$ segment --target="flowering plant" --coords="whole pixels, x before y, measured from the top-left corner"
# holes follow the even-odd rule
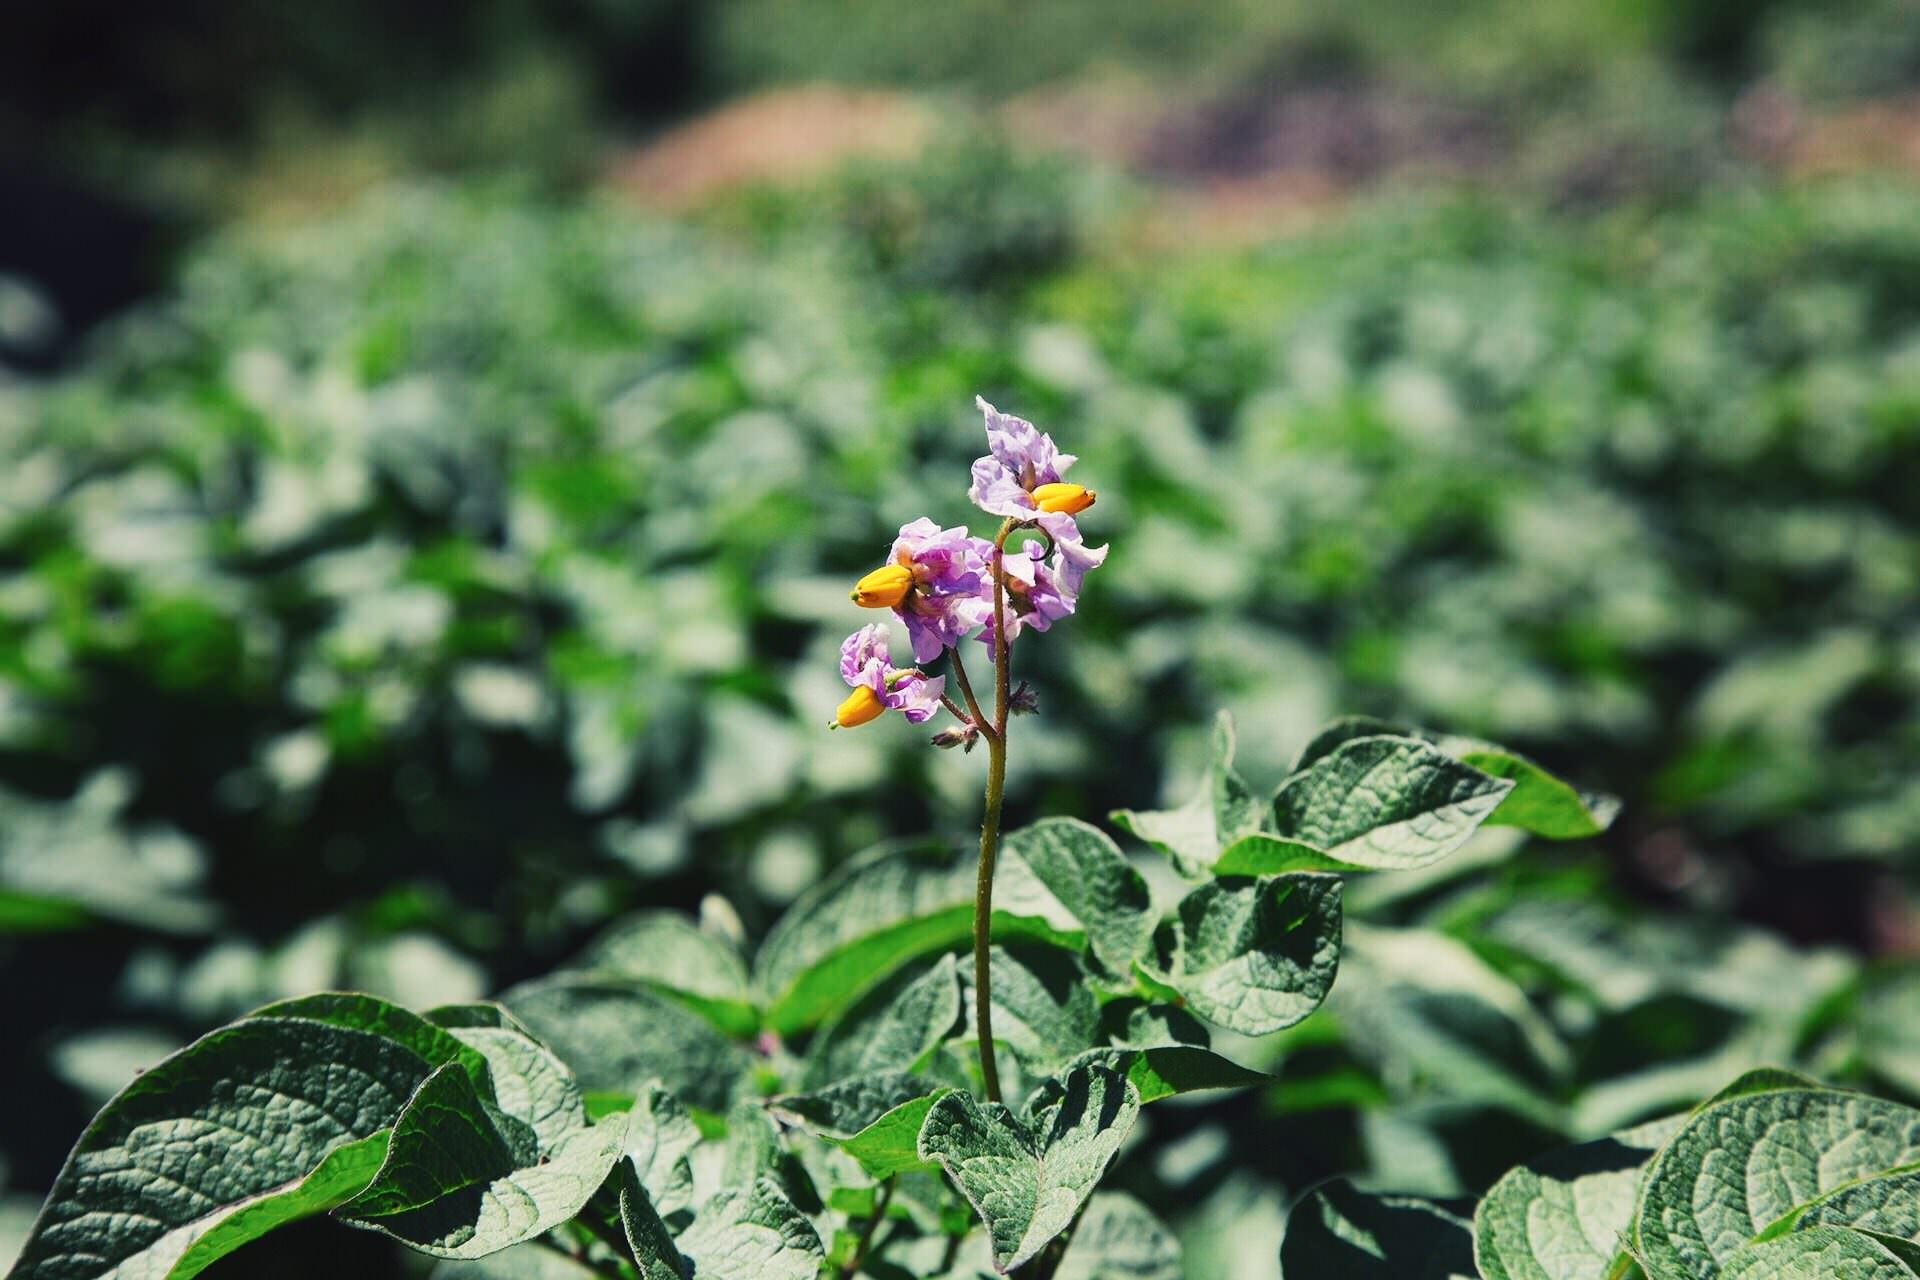
[[[1214,1046],[1209,1028],[1260,1038],[1301,1023],[1329,994],[1342,956],[1345,885],[1373,871],[1424,871],[1491,825],[1562,839],[1599,833],[1616,809],[1502,747],[1354,717],[1315,735],[1277,789],[1259,793],[1235,770],[1232,725],[1222,716],[1199,794],[1179,809],[1116,811],[1113,823],[1165,857],[1188,886],[1172,904],[1157,898],[1134,859],[1095,825],[1061,815],[1000,835],[1011,720],[1038,700],[1011,677],[1020,644],[1068,616],[1108,548],[1088,546],[1077,521],[1096,503],[1048,434],[983,402],[989,452],[973,465],[970,497],[1002,522],[991,539],[916,519],[852,590],[856,605],[893,611],[907,629],[914,666],[896,665],[884,625],[864,625],[843,643],[837,728],[950,715],[935,744],[986,747],[984,814],[976,850],[941,841],[870,849],[799,898],[748,958],[732,911],[636,913],[558,972],[483,1002],[411,1012],[365,994],[326,993],[280,1002],[219,1029],[152,1068],[109,1102],[78,1140],[10,1273],[25,1280],[192,1275],[277,1225],[322,1212],[448,1261],[448,1277],[547,1276],[696,1280],[1118,1276],[1179,1280],[1178,1243],[1140,1201],[1101,1188],[1149,1107],[1171,1097],[1269,1080]],[[1911,1194],[1920,1113],[1776,1072],[1746,1077],[1699,1109],[1513,1170],[1473,1210],[1329,1184],[1302,1200],[1280,1255],[1287,1275],[1647,1276],[1648,1280],[1847,1274],[1912,1280]],[[989,698],[976,696],[962,651],[979,641],[994,663]]]

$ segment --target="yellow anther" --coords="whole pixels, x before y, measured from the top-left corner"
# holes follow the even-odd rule
[[[911,569],[898,564],[888,564],[872,571],[858,581],[850,594],[852,601],[858,605],[869,608],[889,608],[899,606],[915,584]]]
[[[1095,492],[1076,484],[1057,482],[1038,486],[1031,493],[1038,509],[1043,512],[1075,514],[1094,504],[1097,496]]]
[[[855,727],[877,718],[887,709],[886,705],[870,687],[862,685],[855,688],[839,706],[830,728]]]

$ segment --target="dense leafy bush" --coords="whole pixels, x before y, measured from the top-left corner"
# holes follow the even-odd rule
[[[1025,657],[1045,711],[1008,781],[1011,815],[1132,813],[1129,828],[1207,876],[1214,854],[1151,806],[1226,765],[1204,707],[1233,709],[1243,776],[1279,779],[1337,707],[1494,738],[1627,804],[1545,833],[1592,842],[1552,858],[1488,829],[1443,863],[1357,879],[1345,890],[1342,969],[1320,1017],[1247,1041],[1227,1022],[1207,1050],[1274,1079],[1221,1101],[1148,1107],[1157,1155],[1116,1165],[1118,1184],[1178,1230],[1191,1275],[1269,1276],[1291,1194],[1339,1170],[1374,1190],[1442,1199],[1477,1193],[1538,1152],[1674,1114],[1763,1063],[1912,1100],[1920,1096],[1913,975],[1716,918],[1730,905],[1820,939],[1857,937],[1915,870],[1920,366],[1920,199],[1903,187],[1847,184],[1569,225],[1460,202],[1375,209],[1338,228],[1266,249],[1091,260],[1075,186],[1055,178],[1007,192],[994,233],[968,245],[926,182],[895,197],[914,217],[792,216],[769,249],[742,247],[739,222],[673,226],[474,191],[397,191],[332,226],[210,243],[171,300],[119,326],[66,378],[0,386],[0,896],[11,1015],[31,1048],[0,1067],[15,1095],[48,1100],[8,1131],[12,1181],[38,1201],[65,1142],[134,1069],[258,1005],[346,986],[423,1010],[501,992],[524,1026],[460,1027],[582,1098],[500,1139],[514,1153],[594,1159],[603,1096],[656,1076],[712,1130],[744,1092],[818,1091],[832,1080],[755,1055],[770,1002],[739,954],[767,955],[782,907],[804,912],[853,849],[972,825],[971,772],[881,729],[823,740],[847,585],[973,450],[964,399],[977,386],[1055,426],[1094,471],[1117,550],[1065,644]],[[330,1036],[381,1057],[386,1036],[295,1010],[239,1035]],[[437,1057],[396,1065],[382,1133]],[[1073,1034],[1114,1049],[1129,1025],[1088,1027],[1078,1003]],[[685,946],[701,983],[645,967]],[[493,1065],[472,1095],[513,1114]],[[1330,875],[1229,861],[1224,874]],[[952,287],[986,263],[992,288]]]
[[[106,1105],[69,1158],[12,1274],[28,1279],[149,1272],[185,1278],[286,1221],[325,1210],[443,1259],[474,1259],[539,1246],[576,1259],[580,1274],[739,1277],[887,1274],[1179,1275],[1177,1242],[1135,1199],[1093,1195],[1147,1105],[1190,1092],[1248,1086],[1263,1077],[1213,1051],[1202,1020],[1245,1037],[1299,1024],[1326,998],[1340,960],[1343,873],[1418,869],[1448,856],[1486,822],[1557,835],[1597,831],[1612,810],[1491,744],[1410,737],[1373,723],[1341,722],[1317,737],[1270,801],[1231,772],[1231,731],[1222,720],[1215,776],[1194,806],[1125,818],[1199,883],[1166,912],[1111,839],[1076,819],[1048,818],[1007,838],[990,918],[966,854],[940,844],[880,846],[807,893],[764,940],[750,972],[731,943],[670,912],[629,917],[572,968],[506,993],[502,1004],[445,1005],[420,1017],[367,995],[317,995],[271,1005],[208,1035],[145,1074]],[[990,885],[1008,724],[1004,694],[994,720],[974,720],[992,750],[981,874]],[[976,967],[965,975],[949,949],[972,933]],[[539,1264],[505,1256],[503,1275]],[[1012,637],[995,621],[1003,661]]]

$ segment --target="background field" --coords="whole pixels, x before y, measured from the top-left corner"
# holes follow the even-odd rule
[[[971,828],[981,767],[895,722],[828,736],[848,585],[912,516],[964,521],[976,392],[1051,429],[1101,491],[1085,524],[1114,550],[1072,623],[1020,653],[1043,705],[1015,755],[1011,819],[1180,802],[1198,778],[1215,709],[1235,714],[1245,775],[1273,780],[1322,720],[1357,711],[1502,739],[1626,805],[1603,839],[1550,852],[1487,841],[1439,873],[1356,887],[1352,947],[1328,1014],[1239,1056],[1283,1073],[1271,1089],[1154,1118],[1166,1154],[1129,1163],[1121,1180],[1186,1229],[1192,1277],[1267,1277],[1289,1196],[1337,1170],[1426,1195],[1465,1192],[1531,1152],[1685,1105],[1760,1060],[1920,1098],[1920,12],[1910,2],[1360,5],[957,2],[906,23],[881,3],[345,5],[300,18],[234,0],[202,0],[183,16],[77,4],[13,16],[0,58],[0,991],[11,1039],[0,1087],[31,1102],[0,1141],[0,1226],[18,1235],[86,1116],[137,1070],[220,1020],[283,994],[352,985],[418,1005],[487,994],[553,967],[626,910],[677,905],[751,938],[824,871],[876,839]],[[252,1247],[215,1274],[406,1274],[386,1244],[322,1225]]]

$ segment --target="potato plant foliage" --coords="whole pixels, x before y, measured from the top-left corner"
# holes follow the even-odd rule
[[[22,1276],[236,1275],[338,1221],[442,1280],[616,1276],[1274,1276],[1908,1276],[1912,1104],[1920,1104],[1920,971],[1732,922],[1756,866],[1769,908],[1888,902],[1916,875],[1920,412],[1920,194],[1898,183],[1834,182],[1569,222],[1462,199],[1375,207],[1295,241],[1134,266],[1093,258],[1089,193],[1072,170],[980,149],[837,188],[671,223],[457,187],[390,190],[325,226],[208,241],[167,300],[97,335],[68,374],[0,385],[0,906],[17,1097],[0,1172],[0,1242]],[[965,466],[954,428],[974,387],[1058,425],[1104,493],[1088,527],[1118,545],[1059,648],[1021,651],[1052,728],[1006,783],[1010,808],[1049,816],[1005,833],[977,969],[971,757],[895,751],[880,729],[819,741],[850,572],[912,516],[916,471]],[[1621,890],[1620,865],[1670,870],[1659,909]],[[999,1102],[979,1069],[983,1006],[997,1047]],[[766,219],[767,240],[743,251],[735,219]]]
[[[1347,877],[1436,864],[1491,822],[1544,833],[1604,824],[1609,808],[1499,748],[1345,721],[1321,735],[1277,790],[1256,790],[1233,771],[1231,724],[1221,717],[1215,762],[1199,797],[1181,810],[1117,814],[1121,824],[1173,857],[1186,885],[1167,901],[1105,831],[1075,818],[1050,818],[1008,835],[991,927],[991,996],[1008,1102],[983,1099],[968,975],[955,960],[970,931],[969,860],[936,843],[883,846],[853,860],[798,901],[748,962],[724,939],[668,912],[620,921],[574,965],[484,1003],[410,1011],[369,995],[326,994],[270,1005],[211,1033],[148,1071],[106,1105],[69,1156],[12,1274],[24,1280],[193,1275],[227,1253],[294,1219],[322,1213],[448,1261],[491,1259],[505,1276],[543,1253],[584,1273],[665,1278],[845,1275],[1180,1275],[1177,1242],[1134,1198],[1101,1187],[1149,1108],[1184,1093],[1243,1088],[1267,1077],[1213,1047],[1209,1027],[1257,1038],[1300,1024],[1326,1000],[1339,968]],[[1860,1157],[1892,1170],[1899,1150]],[[1876,1208],[1860,1202],[1846,1223],[1869,1220]]]

